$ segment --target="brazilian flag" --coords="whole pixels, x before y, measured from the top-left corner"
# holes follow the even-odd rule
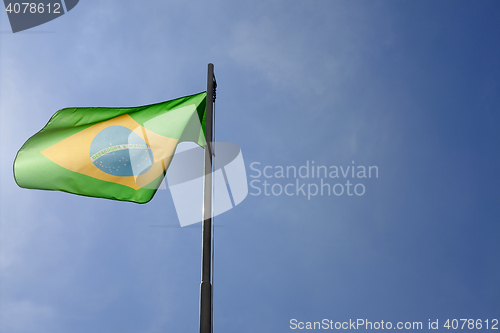
[[[185,141],[195,142],[204,148],[205,144],[204,128],[205,124],[206,92],[160,103],[130,108],[66,108],[55,113],[45,127],[25,142],[18,152],[14,162],[14,178],[20,187],[33,189],[56,190],[80,195],[141,203],[150,201],[159,187],[179,143]]]

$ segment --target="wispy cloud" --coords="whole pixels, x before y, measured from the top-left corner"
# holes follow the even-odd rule
[[[55,321],[57,317],[57,312],[52,307],[42,304],[38,304],[28,300],[15,300],[9,301],[8,299],[2,298],[2,302],[0,302],[0,327],[3,332],[20,333],[38,332],[42,326],[45,329],[54,329],[57,325]]]

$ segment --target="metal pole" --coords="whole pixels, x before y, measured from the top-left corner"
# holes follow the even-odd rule
[[[214,77],[213,73],[214,67],[211,63],[208,66],[207,85],[206,108],[206,127],[205,132],[206,136],[205,157],[204,195],[203,208],[202,247],[202,276],[200,296],[200,333],[212,333],[212,297],[211,274],[211,257],[212,251],[211,247],[212,229],[212,161],[213,120],[213,87]]]

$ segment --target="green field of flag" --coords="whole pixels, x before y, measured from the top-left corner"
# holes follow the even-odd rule
[[[150,201],[159,187],[179,143],[185,141],[195,142],[204,148],[205,142],[203,129],[205,125],[206,92],[150,105],[128,108],[106,108],[102,107],[80,108],[66,108],[55,113],[44,128],[29,139],[18,152],[14,162],[14,176],[17,184],[24,188],[62,191],[80,195],[141,203]]]

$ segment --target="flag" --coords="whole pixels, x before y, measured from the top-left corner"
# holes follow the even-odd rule
[[[206,102],[206,92],[198,94],[160,103],[130,108],[104,108],[100,107],[80,108],[66,108],[55,113],[44,128],[27,140],[18,152],[14,162],[14,177],[17,184],[24,188],[62,191],[80,195],[141,203],[145,203],[151,200],[161,183],[179,142],[192,141],[204,147],[205,143],[204,133]]]

